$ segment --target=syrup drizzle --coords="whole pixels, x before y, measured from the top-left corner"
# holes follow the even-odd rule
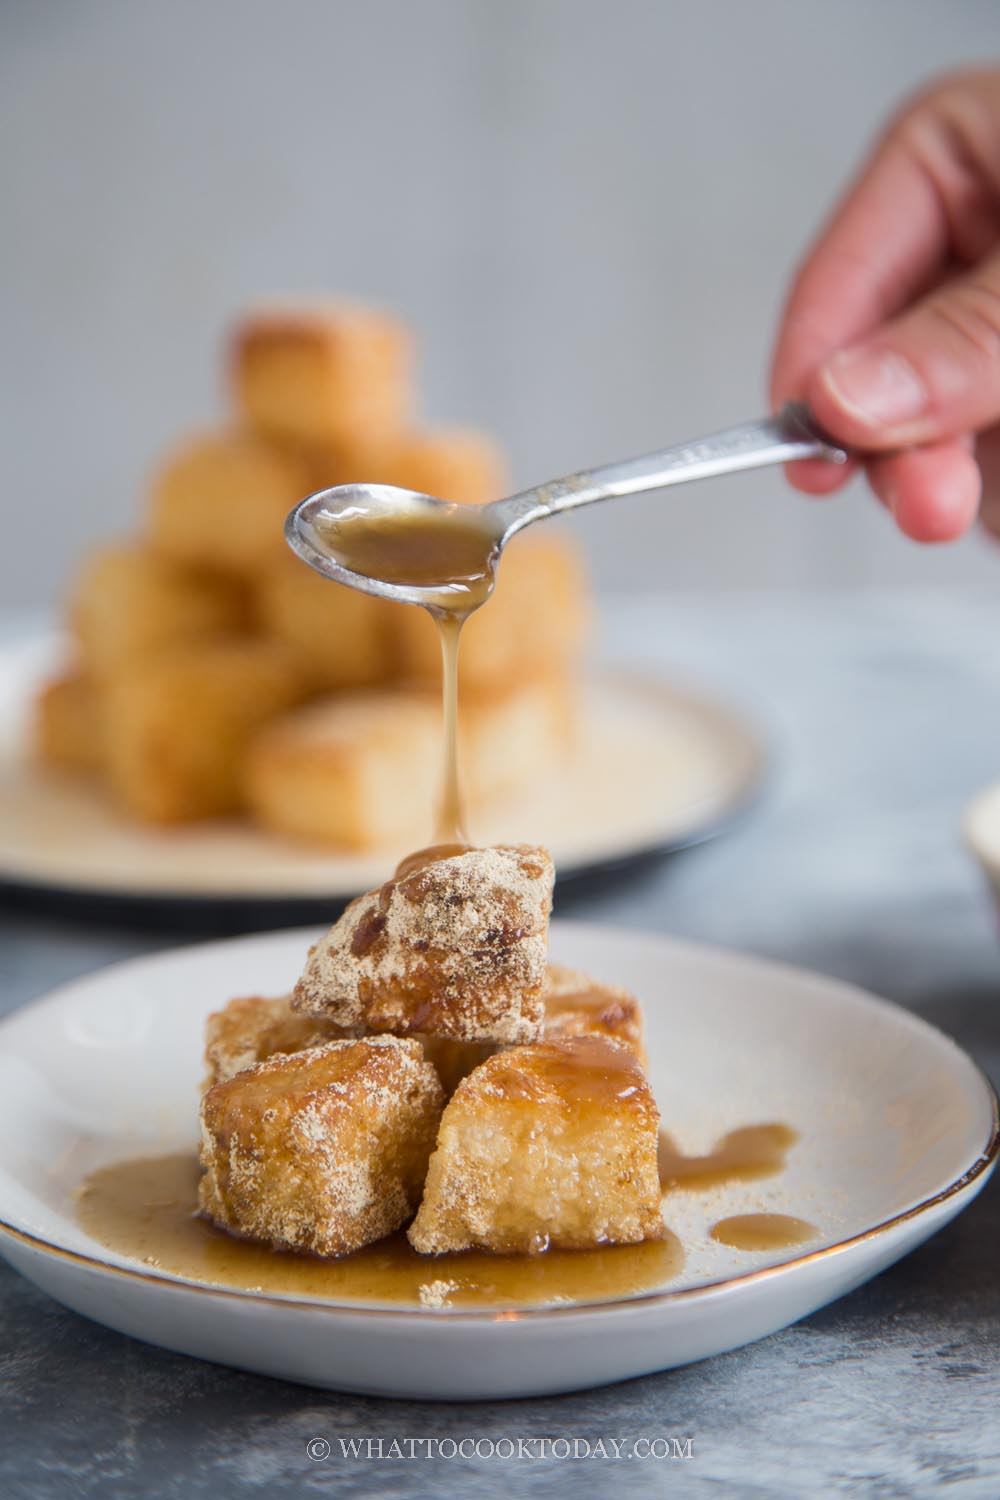
[[[438,844],[468,844],[458,768],[458,656],[462,628],[470,615],[485,603],[493,589],[499,555],[499,536],[487,507],[438,503],[387,514],[380,507],[359,505],[335,519],[317,523],[316,530],[327,550],[341,565],[362,576],[421,590],[421,602],[438,626],[442,649],[443,773],[436,837]]]
[[[788,1125],[774,1122],[741,1127],[726,1134],[708,1154],[688,1156],[680,1152],[666,1132],[660,1134],[658,1158],[660,1181],[663,1188],[705,1189],[728,1182],[757,1180],[776,1175],[783,1170],[788,1152],[798,1139],[798,1133]]]
[[[467,847],[466,818],[458,765],[458,656],[462,629],[468,618],[467,614],[449,616],[443,613],[432,612],[439,631],[442,653],[442,691],[444,756],[441,793],[437,821],[436,837],[439,844]]]
[[[430,1257],[415,1252],[400,1232],[338,1260],[282,1251],[229,1235],[195,1214],[198,1161],[190,1154],[123,1161],[90,1174],[79,1193],[77,1215],[82,1228],[102,1245],[147,1266],[201,1283],[345,1301],[502,1309],[559,1302],[585,1302],[624,1298],[665,1284],[679,1276],[684,1258],[679,1241],[672,1233],[635,1245],[576,1251],[549,1250],[541,1255],[496,1255],[473,1251]]]
[[[191,1154],[125,1160],[90,1173],[78,1193],[77,1216],[82,1228],[95,1240],[129,1259],[204,1284],[360,1302],[505,1308],[556,1303],[615,1300],[663,1286],[678,1277],[684,1265],[684,1247],[673,1233],[632,1246],[610,1246],[578,1251],[549,1250],[540,1255],[496,1255],[475,1251],[432,1257],[417,1254],[401,1232],[335,1261],[284,1251],[233,1237],[198,1216],[196,1209],[199,1164]],[[775,1141],[793,1142],[796,1136],[788,1126],[770,1125],[734,1130],[708,1157],[683,1157],[667,1146],[667,1185],[702,1187],[770,1175],[777,1170]],[[711,1238],[736,1249],[766,1251],[799,1245],[819,1236],[819,1229],[803,1220],[777,1213],[731,1215],[711,1227]]]

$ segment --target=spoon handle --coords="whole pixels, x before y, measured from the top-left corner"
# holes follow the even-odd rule
[[[808,458],[817,458],[843,465],[850,455],[820,431],[805,406],[791,402],[775,416],[730,428],[713,435],[638,458],[580,472],[547,483],[494,504],[506,523],[503,534],[507,537],[537,519],[599,501],[727,473]]]

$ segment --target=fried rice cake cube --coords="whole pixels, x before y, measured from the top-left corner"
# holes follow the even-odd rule
[[[245,784],[250,808],[261,825],[287,838],[356,850],[414,846],[426,841],[428,810],[437,794],[441,763],[440,705],[426,696],[395,690],[349,693],[319,700],[279,718],[255,735],[247,753]]]
[[[327,1019],[293,1011],[290,994],[282,997],[243,997],[234,999],[207,1018],[205,1037],[205,1089],[279,1053],[295,1053],[351,1034]],[[450,1096],[460,1080],[495,1050],[494,1044],[460,1042],[445,1038],[419,1036],[425,1056],[435,1068],[446,1096]]]
[[[647,1066],[642,1009],[638,1000],[625,988],[605,984],[582,972],[561,965],[549,963],[547,970],[544,1000],[543,1038],[547,1040],[592,1035],[601,1036],[630,1048],[643,1070]]]
[[[104,742],[100,690],[93,680],[77,669],[71,668],[43,685],[36,697],[33,708],[33,738],[36,755],[46,765],[76,771],[100,771],[104,760]]]
[[[516,538],[506,547],[498,569],[496,585],[488,603],[468,620],[462,632],[460,667],[463,693],[486,692],[545,673],[556,674],[576,666],[586,640],[589,617],[588,590],[579,555],[569,538],[558,534]],[[398,674],[405,680],[437,684],[441,674],[441,652],[437,629],[425,610],[404,604],[394,604],[394,648]]]
[[[386,1236],[409,1220],[418,1202],[443,1103],[443,1091],[434,1070],[416,1041],[384,1036],[336,1040],[292,1054],[276,1054],[209,1088],[202,1097],[200,1211],[218,1226],[277,1248],[309,1251],[322,1256],[341,1256]]]
[[[295,1053],[345,1037],[343,1029],[324,1019],[293,1012],[290,994],[278,997],[237,997],[207,1017],[205,1030],[205,1088],[224,1081],[247,1068],[278,1054]]]
[[[263,631],[281,641],[299,655],[303,670],[309,672],[319,691],[336,691],[380,684],[390,676],[392,660],[392,606],[383,600],[323,577],[287,549],[260,573],[254,588],[255,614]]]
[[[459,755],[470,805],[476,810],[517,791],[565,766],[579,737],[580,699],[578,679],[573,673],[556,670],[510,682],[484,692],[463,693],[459,705]]]
[[[377,689],[347,691],[317,699],[267,725],[254,739],[248,751],[247,782],[250,803],[258,820],[276,834],[321,845],[361,849],[413,847],[426,839],[427,811],[439,795],[441,775],[441,700],[430,692],[395,685]],[[577,738],[578,691],[575,679],[546,676],[483,695],[465,695],[459,711],[459,753],[469,804],[478,811],[564,763]],[[316,579],[333,592],[337,586]]]
[[[639,1064],[629,1049],[600,1036],[579,1036],[498,1051],[459,1083],[443,1114],[418,1213],[409,1231],[410,1242],[419,1252],[433,1254],[476,1248],[497,1253],[537,1253],[550,1248],[580,1249],[603,1245],[635,1243],[663,1235],[657,1160],[658,1110]]]
[[[424,1049],[425,1055],[435,1067],[442,1084],[446,1097],[450,1097],[461,1081],[465,1077],[496,1051],[499,1044],[492,1042],[467,1042],[445,1037],[422,1034],[418,1037]]]
[[[309,448],[314,488],[320,489],[347,483],[374,483],[398,486],[457,503],[484,504],[502,497],[510,488],[506,458],[499,444],[489,434],[472,428],[447,427],[405,430],[379,442],[350,440],[334,448]]]
[[[526,845],[504,845],[444,853],[428,850],[428,860],[351,903],[327,935],[312,948],[292,1000],[296,1010],[327,1016],[341,1025],[404,1034],[424,1033],[462,1041],[515,1043],[534,1039],[541,1031],[548,927],[554,877],[552,859],[544,849]]]
[[[313,489],[311,466],[296,450],[273,444],[248,431],[221,429],[192,436],[166,456],[152,480],[149,499],[148,531],[153,545],[163,556],[191,566],[209,566],[244,580],[252,580],[259,569],[285,552],[283,525],[288,512]]]
[[[375,449],[402,432],[409,424],[412,402],[411,372],[413,353],[410,332],[400,321],[381,309],[345,301],[277,302],[251,312],[236,330],[231,349],[232,385],[239,410],[252,429],[266,437],[305,446]]]
[[[406,434],[388,455],[377,477],[378,482],[398,486],[456,503],[485,504],[500,498],[510,489],[506,459],[498,443],[486,433],[472,429],[442,428],[412,431]],[[373,476],[357,476],[364,480]]]
[[[121,807],[141,820],[157,823],[172,823],[226,815],[245,806],[244,771],[247,744],[255,731],[304,696],[308,690],[286,648],[263,638],[218,638],[164,652],[128,672],[117,673],[108,683],[106,714],[109,780]]]
[[[123,542],[94,551],[85,562],[70,592],[69,625],[76,642],[81,669],[99,681],[126,666],[141,665],[157,651],[245,627],[248,616],[248,599],[231,580],[210,571],[190,567],[163,556],[141,542]]]

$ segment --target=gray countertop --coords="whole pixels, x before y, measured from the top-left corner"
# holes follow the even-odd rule
[[[1000,1497],[1000,1179],[995,1179],[962,1217],[878,1280],[782,1334],[700,1365],[577,1395],[489,1405],[436,1405],[331,1395],[219,1368],[133,1342],[67,1312],[5,1267],[0,1267],[4,1330],[0,1494],[6,1497],[229,1496],[508,1494],[606,1496],[613,1485],[633,1495],[792,1497],[826,1495]],[[961,843],[959,823],[968,798],[1000,773],[1000,567],[996,597],[941,594],[607,601],[606,654],[646,662],[689,682],[713,688],[746,708],[771,739],[774,771],[760,801],[725,837],[680,855],[565,889],[557,903],[560,914],[652,929],[776,956],[858,982],[905,1005],[947,1030],[1000,1080],[1000,941],[986,889]],[[9,1010],[61,981],[120,957],[209,934],[153,926],[111,927],[78,914],[54,918],[20,905],[2,912],[1,1007]],[[522,1458],[433,1457],[308,1460],[305,1444],[311,1437],[405,1438],[618,1438],[668,1433],[692,1438],[691,1457],[668,1460],[541,1457],[537,1441]]]

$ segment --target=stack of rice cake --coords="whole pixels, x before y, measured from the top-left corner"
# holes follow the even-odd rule
[[[644,1073],[641,1012],[633,996],[547,962],[547,932],[554,870],[544,849],[502,845],[436,859],[356,900],[314,949],[292,997],[236,1000],[209,1019],[206,1052],[208,1075],[202,1103],[202,1212],[222,1228],[281,1247],[339,1256],[408,1224],[411,1245],[428,1255],[474,1248],[502,1254],[638,1242],[663,1234],[656,1156],[659,1116]]]
[[[488,435],[464,429],[423,429],[415,422],[412,338],[400,321],[374,308],[322,302],[260,308],[236,329],[229,355],[233,424],[186,439],[153,476],[141,535],[106,547],[86,558],[73,585],[67,616],[73,657],[36,700],[35,745],[45,764],[98,779],[126,814],[148,823],[169,824],[245,813],[280,835],[356,850],[422,840],[439,772],[439,651],[432,622],[421,610],[384,602],[323,580],[290,553],[281,534],[285,515],[306,493],[351,480],[394,483],[462,502],[484,503],[509,489],[503,456]],[[575,554],[561,535],[519,538],[506,555],[495,596],[466,629],[462,655],[462,748],[472,806],[480,809],[560,762],[576,734],[574,673],[585,632],[586,590]]]

